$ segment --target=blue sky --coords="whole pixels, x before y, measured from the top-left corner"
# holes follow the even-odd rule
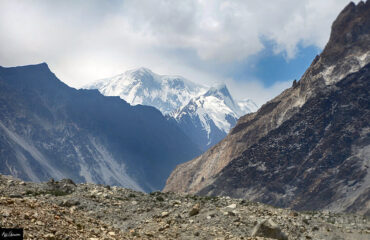
[[[322,49],[316,46],[306,46],[308,47],[298,46],[297,53],[294,58],[290,59],[287,58],[285,53],[274,53],[273,48],[273,44],[269,43],[265,43],[266,48],[258,54],[252,57],[246,61],[241,63],[239,67],[235,69],[235,71],[229,76],[238,81],[242,81],[247,77],[254,79],[260,79],[265,87],[271,87],[275,82],[279,82],[295,79],[299,80],[305,71],[310,65],[316,55],[320,54]]]
[[[186,0],[178,1],[156,0],[127,0],[121,1],[79,0],[50,1],[46,0],[1,0],[0,5],[0,66],[14,66],[47,62],[52,71],[63,81],[72,87],[78,87],[99,79],[114,76],[132,68],[147,67],[159,74],[181,75],[192,81],[208,85],[225,82],[236,99],[250,98],[261,104],[272,98],[291,85],[292,81],[300,77],[316,55],[323,49],[329,37],[331,24],[339,13],[349,2],[348,0],[276,0],[272,1],[248,0]]]

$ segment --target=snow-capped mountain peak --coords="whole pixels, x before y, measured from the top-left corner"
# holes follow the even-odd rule
[[[98,89],[103,94],[107,96],[119,96],[130,104],[135,105],[139,104],[153,106],[160,110],[165,115],[173,112],[187,103],[194,97],[199,95],[207,89],[203,86],[192,82],[180,76],[161,75],[154,73],[148,68],[141,67],[141,68],[134,69],[110,78],[99,80],[92,84],[82,87],[89,89]]]
[[[254,104],[251,100],[245,100],[247,103],[242,102],[241,107],[234,100],[225,84],[219,84],[213,87],[212,87],[205,93],[193,99],[186,105],[177,111],[173,116],[183,130],[189,134],[191,138],[194,141],[204,150],[212,146],[222,139],[236,123],[237,119],[242,115],[243,115],[252,111],[245,106],[250,106],[247,104]]]
[[[213,96],[223,101],[226,105],[228,107],[235,113],[238,117],[244,114],[245,114],[235,102],[228,89],[226,85],[227,84],[222,83],[212,87],[203,95],[206,96]]]
[[[227,88],[226,84],[222,83],[219,83],[211,87],[210,88],[207,92],[206,95],[215,95],[222,94],[224,96],[231,96]]]
[[[213,121],[216,126],[220,129],[227,133],[231,126],[231,124],[229,121],[225,120],[227,115],[231,116],[233,118],[238,118],[238,113],[240,110],[235,103],[228,90],[225,84],[222,84],[215,87],[211,87],[207,92],[193,99],[186,105],[174,114],[174,117],[178,120],[188,113],[191,116],[195,116],[200,117],[201,123],[204,128],[209,132],[210,128],[210,121]]]
[[[143,67],[138,67],[140,68],[136,68],[131,70],[126,71],[127,74],[137,74],[141,75],[139,74],[143,75],[147,74],[148,75],[155,75],[149,68]]]
[[[125,78],[122,79],[129,79],[133,81],[134,82],[139,82],[143,84],[146,88],[151,87],[159,87],[161,83],[160,75],[153,73],[150,69],[142,67],[139,68],[127,71],[124,73],[123,74]]]

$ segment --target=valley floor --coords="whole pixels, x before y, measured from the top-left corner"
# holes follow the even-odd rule
[[[122,188],[91,184],[74,184],[71,180],[51,181],[44,183],[34,183],[26,182],[7,176],[0,176],[0,228],[24,228],[25,239],[88,239],[92,240],[103,239],[267,239],[271,238],[286,239],[370,239],[370,219],[363,216],[322,212],[297,212],[286,209],[279,209],[263,204],[250,202],[240,199],[233,199],[226,197],[218,197],[214,198],[156,192],[148,194]]]

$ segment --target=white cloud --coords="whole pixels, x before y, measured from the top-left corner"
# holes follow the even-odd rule
[[[79,86],[93,80],[117,74],[134,67],[145,66],[163,74],[174,74],[183,75],[195,81],[209,81],[213,78],[219,80],[223,77],[212,71],[198,68],[186,58],[190,55],[204,65],[217,63],[221,69],[223,63],[230,65],[234,62],[239,62],[260,51],[264,48],[261,38],[268,39],[275,43],[275,53],[285,53],[288,58],[294,58],[298,44],[313,45],[322,48],[328,39],[331,24],[340,11],[349,2],[345,0],[277,0],[271,1],[249,0],[194,0],[172,1],[163,0],[91,1],[58,1],[36,0],[23,1],[17,0],[1,0],[0,5],[0,65],[8,66],[48,62],[53,71],[64,81],[73,86]],[[260,92],[256,98],[267,99],[274,95],[281,84],[277,83],[272,87],[267,89],[257,81],[242,83],[233,81],[232,85],[236,92],[243,88],[254,88]],[[253,98],[254,90],[248,95]]]
[[[281,81],[275,82],[272,86],[266,87],[258,80],[254,80],[246,82],[237,82],[231,79],[227,79],[226,83],[229,88],[231,93],[235,98],[240,100],[246,98],[247,95],[249,99],[251,99],[255,102],[260,106],[265,103],[269,100],[278,95],[284,90],[291,87],[293,80]]]

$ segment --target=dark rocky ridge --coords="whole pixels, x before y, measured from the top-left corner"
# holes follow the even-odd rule
[[[57,79],[46,64],[9,68],[0,67],[0,173],[14,175],[25,180],[40,181],[53,177],[57,179],[68,177],[78,182],[92,182],[124,186],[147,191],[162,188],[168,175],[176,164],[194,157],[199,151],[195,145],[174,125],[168,122],[159,111],[152,107],[140,106],[132,107],[118,97],[105,97],[96,90],[77,90],[69,87]]]
[[[346,56],[352,52],[357,52],[364,53],[364,49],[368,49],[369,47],[368,37],[369,31],[370,21],[369,14],[370,16],[369,0],[365,4],[362,0],[357,6],[352,2],[345,7],[334,22],[332,26],[330,38],[328,43],[320,57],[323,58],[326,64],[335,64],[341,57]]]
[[[351,3],[341,12],[333,24],[330,40],[321,54],[316,57],[301,79],[274,99],[262,106],[258,112],[241,117],[235,127],[227,137],[210,150],[191,161],[178,166],[168,179],[164,190],[180,192],[208,194],[229,194],[233,196],[243,197],[301,209],[326,207],[338,211],[352,211],[367,212],[368,193],[369,181],[366,173],[370,154],[368,152],[368,103],[369,82],[367,65],[370,61],[370,0],[356,5]],[[315,189],[315,194],[323,194],[320,199],[325,201],[304,206],[305,199],[294,198],[302,190],[293,188],[310,185],[309,181],[315,181],[321,187]],[[349,190],[354,186],[359,187],[361,193],[356,200],[347,201],[342,193],[337,193],[329,198],[332,204],[324,198],[343,187],[356,196],[355,190]],[[348,179],[357,177],[355,182],[341,181],[337,172],[328,166],[341,166],[342,171],[347,171]],[[345,137],[340,149],[334,146],[333,139],[343,133],[347,136],[352,133],[349,140]],[[356,166],[346,167],[340,165],[347,157],[356,163]],[[347,130],[355,127],[352,122],[361,123],[362,130],[351,131]],[[295,140],[299,140],[306,144],[300,149],[294,148]],[[300,176],[293,173],[309,174],[306,180],[303,175],[300,183],[293,181]],[[324,187],[318,183],[325,179],[334,185]],[[341,116],[334,113],[324,113],[323,109],[336,111],[347,115]],[[316,128],[315,122],[306,122],[306,119],[316,120],[323,125]],[[269,170],[286,172],[287,176],[277,176],[277,173]],[[334,122],[333,116],[337,117],[337,129],[331,127]],[[361,93],[361,97],[351,93],[352,89]],[[271,183],[264,180],[270,177],[276,181]],[[317,162],[328,164],[323,169]],[[347,74],[356,73],[344,81]],[[291,130],[290,125],[297,128],[295,132]],[[258,167],[267,171],[255,171]],[[350,97],[350,101],[345,102],[345,97]],[[307,163],[303,164],[303,158],[307,158]],[[328,179],[325,175],[335,175]],[[343,84],[351,89],[345,90]],[[358,114],[352,117],[352,111]],[[313,174],[303,171],[311,171],[312,168]],[[355,158],[359,153],[362,157]],[[329,129],[321,128],[326,125]],[[335,152],[330,154],[326,150]],[[321,146],[322,141],[327,143]],[[287,183],[292,184],[291,189]],[[307,134],[300,136],[295,134]],[[286,139],[287,143],[280,139]],[[269,154],[263,153],[268,150]],[[362,174],[358,175],[359,170]]]

